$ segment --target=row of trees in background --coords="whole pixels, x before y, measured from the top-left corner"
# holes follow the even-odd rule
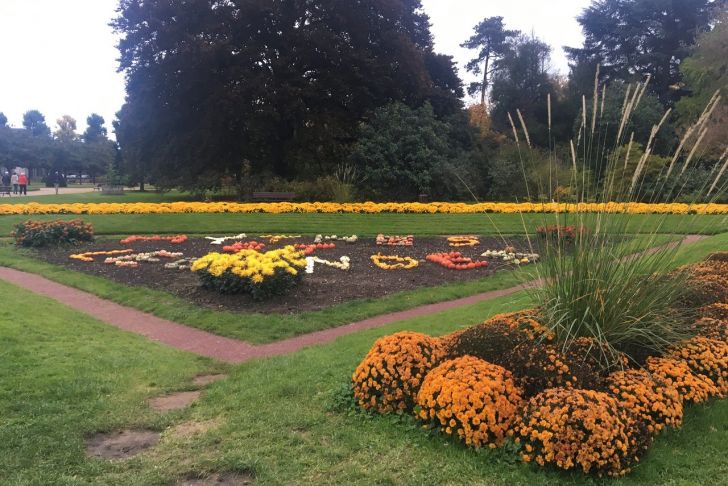
[[[591,98],[597,66],[607,90],[601,124],[606,132],[617,130],[626,93],[634,83],[651,76],[651,82],[627,131],[643,144],[668,108],[672,110],[648,165],[659,166],[716,90],[728,91],[728,69],[725,53],[728,31],[725,0],[595,0],[578,19],[585,33],[585,45],[567,49],[572,66],[568,77],[555,75],[550,67],[551,47],[532,35],[506,29],[503,17],[484,18],[462,45],[476,53],[466,69],[479,77],[467,90],[481,101],[468,108],[463,105],[464,87],[451,57],[434,52],[430,25],[419,0],[293,0],[289,2],[202,2],[122,0],[114,25],[120,36],[121,66],[127,78],[127,98],[115,126],[127,174],[138,181],[151,181],[159,186],[203,190],[232,186],[242,194],[254,190],[294,190],[303,197],[351,197],[354,190],[359,198],[412,199],[423,193],[433,198],[463,198],[512,199],[526,196],[519,156],[511,134],[511,120],[526,125],[536,154],[569,161],[569,142],[578,136],[583,110]],[[714,162],[721,156],[726,138],[726,109],[716,110],[699,160]],[[692,182],[708,178],[707,163],[697,162],[686,175]],[[564,198],[569,196],[569,178],[554,181]]]
[[[16,167],[22,167],[31,169],[31,175],[46,174],[57,171],[65,176],[71,173],[78,175],[87,174],[93,180],[97,176],[105,173],[112,164],[118,164],[119,154],[117,145],[109,139],[104,118],[97,114],[91,114],[87,119],[87,128],[82,134],[77,133],[77,122],[73,117],[65,115],[57,120],[57,128],[53,132],[47,124],[44,115],[36,110],[30,110],[23,115],[23,128],[12,128],[7,125],[7,117],[0,112],[0,166],[10,169]]]

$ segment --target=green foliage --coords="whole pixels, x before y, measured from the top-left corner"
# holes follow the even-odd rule
[[[8,120],[6,115],[2,112],[0,112],[0,128],[5,128],[7,125]]]
[[[308,179],[328,175],[347,156],[360,124],[375,109],[396,100],[416,107],[429,99],[441,117],[459,109],[463,86],[455,73],[452,57],[434,54],[428,19],[419,0],[396,0],[376,2],[330,0],[275,2],[157,2],[122,0],[114,26],[120,36],[121,68],[127,76],[127,100],[118,115],[117,138],[124,153],[125,170],[158,186],[205,190],[219,187],[222,176],[238,177],[242,160],[250,160],[253,174],[273,174],[284,179]]]
[[[38,248],[66,244],[74,244],[92,241],[94,235],[92,226],[80,220],[62,221],[64,220],[48,221],[36,221],[30,220],[16,225],[12,234],[18,246]]]
[[[50,130],[45,121],[45,116],[36,110],[31,110],[23,114],[23,127],[27,130],[34,136],[44,136],[46,137],[50,135]]]
[[[107,130],[104,125],[105,121],[103,117],[93,112],[87,119],[87,128],[82,136],[83,141],[87,143],[93,143],[107,140]]]
[[[365,195],[380,199],[415,200],[419,194],[426,194],[433,198],[452,197],[465,188],[456,178],[458,167],[463,165],[463,153],[469,142],[466,121],[438,121],[432,108],[428,103],[417,109],[413,109],[401,103],[394,103],[376,111],[368,123],[361,125],[359,140],[352,150],[351,160],[363,180],[360,186]],[[466,140],[453,132],[463,127],[466,132]]]
[[[578,18],[585,35],[584,45],[580,48],[568,48],[567,52],[574,63],[587,65],[589,71],[593,74],[596,63],[600,63],[604,74],[610,80],[635,81],[635,76],[652,75],[652,87],[662,102],[668,104],[679,98],[680,63],[688,55],[688,47],[694,43],[697,34],[709,29],[710,11],[720,0],[595,0]],[[580,93],[589,92],[591,88],[588,84],[581,84],[578,88]]]

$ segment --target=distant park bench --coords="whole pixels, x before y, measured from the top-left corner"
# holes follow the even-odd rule
[[[10,196],[12,187],[10,186],[0,186],[0,196],[2,195],[6,195]]]
[[[296,193],[284,192],[253,192],[252,197],[253,201],[292,201],[296,197]]]

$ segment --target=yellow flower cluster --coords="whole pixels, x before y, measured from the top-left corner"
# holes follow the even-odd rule
[[[353,374],[352,378],[355,399],[363,409],[371,409],[384,413],[398,411],[411,410],[414,405],[415,397],[426,374],[444,358],[445,354],[440,340],[423,334],[411,332],[400,332],[377,340],[372,348]]]
[[[693,204],[671,203],[650,204],[644,203],[581,203],[577,204],[561,203],[501,203],[495,202],[474,204],[437,202],[433,203],[340,203],[324,202],[302,203],[246,203],[224,202],[174,202],[170,203],[89,203],[43,204],[36,203],[20,204],[0,204],[0,215],[27,214],[154,214],[177,213],[361,213],[369,214],[388,213],[405,213],[428,214],[443,213],[454,214],[495,213],[570,213],[597,212],[639,214],[728,214],[728,204]]]
[[[684,342],[672,349],[668,356],[674,359],[685,362],[693,373],[703,376],[709,379],[717,386],[719,395],[724,396],[728,395],[728,343],[718,340],[698,336]]]
[[[501,367],[470,356],[464,356],[443,363],[428,373],[424,380],[417,396],[417,404],[420,408],[418,415],[421,420],[432,423],[446,434],[456,436],[470,446],[477,448],[487,445],[493,448],[501,444],[515,422],[522,400],[522,394],[507,370]]]
[[[644,423],[651,434],[658,434],[665,426],[678,427],[682,424],[683,406],[680,396],[675,388],[662,383],[645,370],[630,369],[611,373],[606,380],[606,390],[618,400],[621,406],[635,414],[637,419]]]
[[[540,465],[552,464],[567,470],[580,467],[585,473],[614,476],[627,474],[642,441],[631,437],[630,420],[627,411],[621,407],[616,399],[608,394],[591,390],[551,388],[532,398],[526,406],[521,424],[517,429],[516,441],[523,444],[522,459],[526,462],[535,462]]]
[[[214,277],[220,277],[228,271],[241,278],[248,279],[255,284],[261,283],[268,277],[274,276],[277,268],[293,276],[297,276],[299,271],[305,268],[306,262],[302,252],[298,251],[292,246],[287,246],[283,248],[262,253],[254,250],[243,250],[235,254],[215,253],[210,253],[196,260],[191,267],[192,272],[204,271]]]
[[[689,403],[699,403],[707,400],[712,396],[718,395],[719,391],[713,381],[702,375],[693,373],[687,363],[675,359],[663,357],[657,358],[653,357],[647,359],[646,368],[654,377],[668,385],[675,387],[684,402]]]

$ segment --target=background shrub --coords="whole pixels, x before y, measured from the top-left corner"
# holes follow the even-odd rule
[[[17,245],[27,247],[41,247],[93,241],[93,229],[91,225],[80,220],[64,221],[34,221],[30,220],[16,225],[12,235],[15,239]]]

